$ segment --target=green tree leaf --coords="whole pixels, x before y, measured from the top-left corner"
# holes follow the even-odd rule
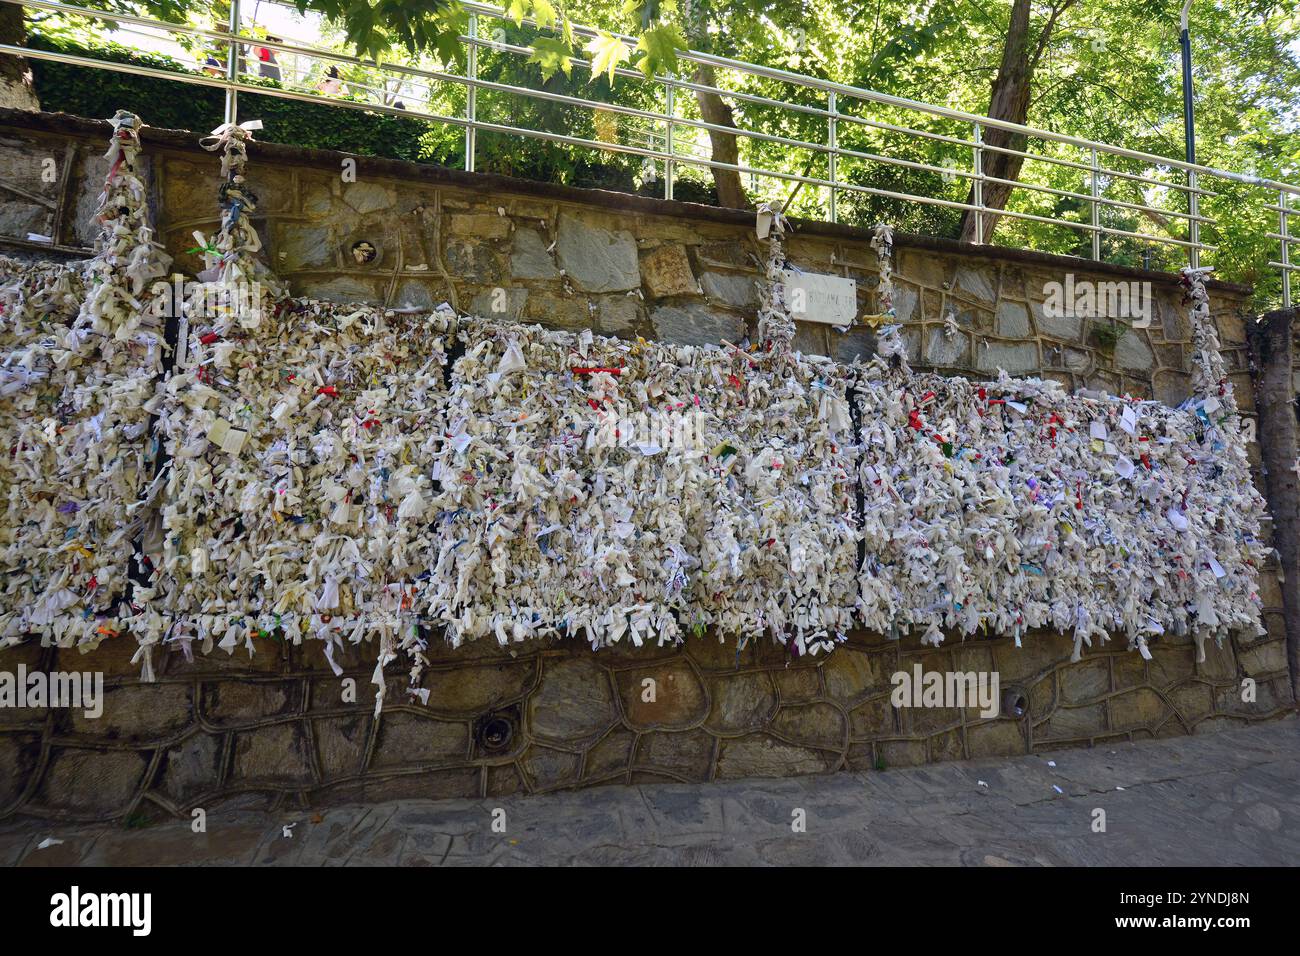
[[[550,80],[559,70],[569,77],[572,68],[571,59],[573,49],[560,38],[543,36],[536,39],[533,44],[533,50],[528,62],[540,64],[543,80]]]
[[[643,54],[635,64],[647,78],[651,78],[660,71],[671,72],[677,68],[677,51],[688,49],[688,44],[678,28],[671,24],[660,24],[645,31],[638,40],[637,49]]]
[[[591,73],[593,78],[605,74],[612,85],[615,73],[619,66],[630,59],[630,51],[625,43],[617,37],[602,31],[597,37],[592,39],[585,48],[591,59]]]

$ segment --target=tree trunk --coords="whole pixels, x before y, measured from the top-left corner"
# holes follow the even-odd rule
[[[729,208],[746,209],[754,207],[743,187],[740,174],[734,170],[713,168],[711,170],[717,190],[719,206]],[[733,111],[720,95],[710,92],[696,91],[696,99],[704,121],[716,125],[735,127]],[[739,163],[738,141],[735,135],[710,130],[711,157],[714,161],[736,165]],[[716,85],[716,75],[712,66],[702,64],[697,66],[693,78],[695,83],[712,86]]]
[[[1295,309],[1270,312],[1257,323],[1247,322],[1252,353],[1259,441],[1265,477],[1265,490],[1273,525],[1273,546],[1278,553],[1283,575],[1283,610],[1287,655],[1293,699],[1300,700],[1300,476],[1297,472],[1297,435],[1296,400],[1293,381],[1292,328],[1297,313]]]
[[[40,106],[32,85],[32,77],[26,61],[23,57],[0,55],[0,106],[34,111],[39,110]],[[25,29],[22,6],[0,2],[0,43],[16,46],[25,46]]]
[[[1024,125],[1028,117],[1034,73],[1059,17],[1075,0],[1066,0],[1052,7],[1048,20],[1036,40],[1031,37],[1032,0],[1015,0],[998,72],[993,83],[987,116]],[[1024,162],[1022,157],[985,149],[981,168],[986,176],[1015,182],[1018,178]],[[969,211],[963,215],[960,239],[966,242],[989,242],[1000,218],[997,214],[984,214],[981,230],[978,214]],[[1026,139],[1022,134],[986,127],[982,130],[984,143],[989,146],[1025,151]],[[1014,187],[1000,183],[983,184],[983,205],[990,209],[1004,209]],[[973,186],[966,202],[974,204]]]

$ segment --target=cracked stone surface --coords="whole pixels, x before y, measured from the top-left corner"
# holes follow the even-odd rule
[[[188,821],[137,827],[70,827],[32,820],[11,820],[0,829],[0,865],[274,865],[278,866],[437,865],[962,865],[1292,866],[1300,856],[1300,720],[1289,718],[1239,730],[1012,758],[793,779],[746,780],[704,785],[636,785],[482,800],[401,801],[378,805],[270,813],[212,809],[205,834],[194,834]],[[1105,810],[1106,832],[1093,832],[1098,810]],[[805,833],[791,828],[799,810],[806,821]],[[37,845],[48,837],[64,841],[42,850]]]

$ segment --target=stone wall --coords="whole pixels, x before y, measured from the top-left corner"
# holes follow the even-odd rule
[[[1191,643],[1162,638],[1148,663],[1118,640],[1069,664],[1072,641],[1055,634],[1028,634],[1019,650],[1008,639],[952,641],[937,650],[860,633],[828,658],[791,662],[781,648],[756,641],[744,650],[704,637],[678,649],[592,651],[576,643],[502,649],[490,643],[433,651],[429,707],[404,705],[405,675],[394,670],[383,716],[372,717],[373,648],[354,649],[343,679],[333,676],[318,648],[284,647],[282,658],[165,655],[156,684],[140,684],[127,642],[108,641],[93,655],[32,645],[0,653],[0,669],[103,670],[110,687],[102,719],[88,720],[76,712],[0,710],[0,815],[125,819],[227,803],[330,802],[413,796],[493,795],[603,783],[799,774],[1036,751],[1190,732],[1279,715],[1291,708],[1276,568],[1260,575],[1269,634],[1212,647],[1199,665]],[[272,265],[298,295],[428,307],[444,300],[472,313],[500,312],[555,327],[687,342],[739,341],[755,328],[760,253],[749,214],[361,158],[349,183],[342,154],[260,145],[251,149],[250,183],[261,199],[254,217]],[[998,369],[1175,402],[1188,393],[1190,331],[1174,278],[1050,256],[899,235],[895,305],[916,367],[983,377]],[[87,220],[103,178],[106,126],[76,119],[0,113],[0,252],[25,255],[81,255],[93,231]],[[181,271],[195,270],[192,232],[215,230],[218,161],[188,133],[145,132],[156,222]],[[994,670],[1029,701],[1024,718],[981,719],[975,710],[897,709],[889,704],[890,675],[918,662],[928,671]],[[1151,281],[1155,300],[1152,326],[1107,342],[1090,320],[1053,318],[1044,308],[1048,283],[1076,279]],[[800,223],[787,249],[797,267],[857,278],[862,312],[878,310],[876,260],[864,232],[826,224]],[[1213,306],[1243,412],[1253,408],[1243,324],[1248,290],[1212,283]],[[865,327],[843,334],[809,323],[799,327],[799,347],[845,360],[872,354],[875,335]],[[1257,700],[1242,703],[1240,681],[1257,681]],[[364,263],[353,252],[364,241],[377,253]],[[655,703],[642,700],[644,679],[654,679]],[[944,319],[951,311],[961,331],[945,337]],[[52,237],[51,244],[24,241],[29,231]]]
[[[859,634],[826,658],[791,662],[779,646],[756,641],[744,650],[703,637],[683,648],[590,650],[583,645],[531,645],[511,651],[485,641],[454,651],[436,648],[425,684],[431,691],[429,707],[404,705],[405,674],[392,672],[385,711],[375,720],[370,684],[374,655],[352,649],[343,678],[335,677],[318,647],[285,647],[283,657],[216,654],[187,664],[179,653],[166,655],[155,684],[140,683],[129,642],[109,642],[91,656],[30,645],[4,653],[5,669],[104,670],[108,689],[102,718],[90,721],[77,711],[0,711],[0,817],[13,813],[60,820],[141,819],[195,808],[296,806],[423,797],[492,796],[612,783],[681,782],[877,769],[964,758],[1019,754],[1203,732],[1280,715],[1292,709],[1282,642],[1276,640],[1208,645],[1206,662],[1196,665],[1192,644],[1160,642],[1148,663],[1116,641],[1069,664],[1072,641],[1048,633],[1027,635],[1018,650],[1009,639],[955,641],[936,649]],[[998,671],[1003,686],[1023,690],[1029,705],[1025,718],[981,718],[977,709],[895,708],[890,704],[890,675],[917,665],[928,671]],[[1241,677],[1257,679],[1257,702],[1241,702]],[[655,702],[646,702],[646,679],[654,679]],[[345,699],[348,678],[359,692]]]

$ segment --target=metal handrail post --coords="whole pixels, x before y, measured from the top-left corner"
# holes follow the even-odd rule
[[[475,172],[477,120],[477,87],[471,83],[467,87],[466,118],[468,122],[465,131],[465,171]],[[478,79],[477,62],[477,44],[471,42],[468,46],[466,65],[467,77],[472,80]],[[472,38],[478,38],[478,14],[471,11],[468,18],[468,35]]]
[[[1188,191],[1189,229],[1189,237],[1191,244],[1189,248],[1189,259],[1191,268],[1195,269],[1200,267],[1200,232],[1199,213],[1199,195],[1194,191],[1197,185],[1198,175],[1195,170],[1188,170],[1187,175],[1187,182],[1192,191]]]
[[[828,95],[828,114],[829,177],[831,184],[829,191],[829,218],[832,223],[838,222],[837,196],[838,172],[837,99],[837,94],[832,90]]]
[[[1091,238],[1092,258],[1097,261],[1101,260],[1100,204],[1097,202],[1100,197],[1099,162],[1097,151],[1092,148],[1091,153],[1092,169],[1090,179],[1092,201],[1091,206],[1091,222],[1093,229]]]
[[[666,120],[665,153],[670,157],[675,156],[674,140],[675,93],[674,85],[670,79],[665,85],[666,95]],[[664,198],[671,201],[674,197],[675,161],[669,157],[665,162],[665,173]]]
[[[1281,237],[1282,291],[1282,302],[1284,310],[1292,308],[1291,286],[1290,282],[1291,274],[1291,261],[1289,252],[1290,238],[1289,224],[1288,219],[1291,212],[1286,191],[1279,191],[1279,218],[1280,224],[1279,233]]]
[[[229,124],[236,123],[238,114],[237,92],[233,85],[238,84],[239,74],[238,62],[240,50],[238,40],[240,29],[240,0],[230,0],[229,29],[230,38],[228,46],[227,79],[231,85],[226,88],[224,115],[224,123]]]
[[[983,232],[984,228],[984,199],[983,190],[984,180],[983,167],[982,130],[980,124],[976,123],[973,127],[973,139],[974,145],[972,149],[973,157],[973,196],[976,209],[974,213],[975,219],[974,240],[975,244],[982,244],[984,240]]]

